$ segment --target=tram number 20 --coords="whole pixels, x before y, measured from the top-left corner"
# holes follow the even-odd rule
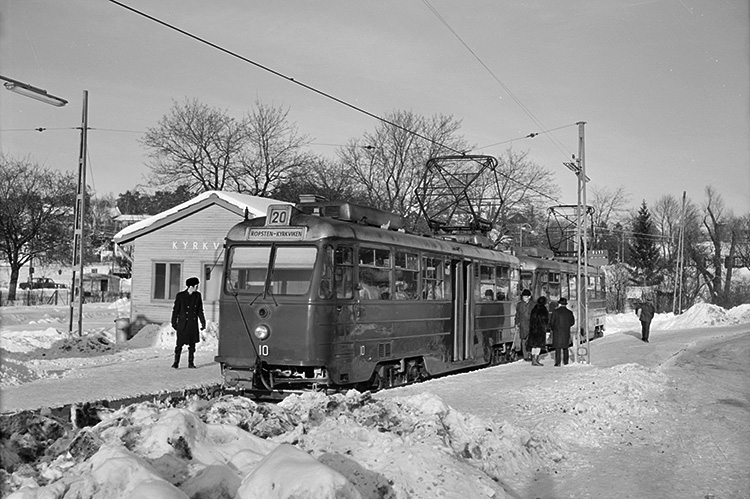
[[[265,345],[259,345],[258,348],[258,354],[261,356],[268,356],[269,354],[269,346],[264,344]]]
[[[289,225],[291,217],[291,206],[287,205],[273,205],[269,206],[267,214],[267,225],[280,225],[284,226]]]

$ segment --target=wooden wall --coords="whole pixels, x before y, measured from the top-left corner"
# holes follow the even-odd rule
[[[144,326],[151,323],[162,324],[170,320],[173,303],[173,299],[153,300],[154,275],[155,262],[180,263],[182,267],[180,290],[185,289],[185,281],[188,277],[197,276],[201,281],[199,289],[203,297],[206,319],[210,322],[218,321],[218,291],[220,287],[217,281],[221,279],[224,256],[223,250],[224,238],[231,227],[242,220],[242,216],[216,204],[212,204],[195,213],[140,237],[131,243],[135,246],[133,257],[131,301],[131,336]],[[207,265],[214,266],[210,281],[206,282],[203,269]]]

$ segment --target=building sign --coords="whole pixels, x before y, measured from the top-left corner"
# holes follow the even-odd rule
[[[306,234],[307,227],[286,227],[282,228],[276,227],[247,227],[245,230],[245,239],[259,241],[263,240],[282,241],[288,241],[303,240]]]
[[[222,242],[212,241],[172,241],[171,250],[198,251],[213,251],[217,250],[222,247]]]

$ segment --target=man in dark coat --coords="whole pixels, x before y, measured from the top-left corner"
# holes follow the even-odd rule
[[[555,351],[555,366],[559,368],[561,360],[561,353],[562,351],[563,362],[566,366],[569,361],[569,347],[571,339],[570,334],[571,327],[575,324],[574,314],[567,307],[567,299],[563,297],[558,300],[558,307],[551,313],[550,320],[550,327],[552,332],[553,344]]]
[[[174,362],[171,367],[178,369],[183,345],[188,345],[188,368],[195,368],[194,361],[195,344],[201,340],[197,324],[200,320],[201,330],[205,330],[206,325],[201,294],[197,290],[200,280],[196,277],[192,277],[186,280],[187,289],[176,294],[170,325],[176,330],[176,345],[174,353]]]
[[[641,303],[636,310],[636,313],[641,323],[642,335],[642,342],[649,343],[650,325],[655,313],[655,309],[648,296],[645,301]]]
[[[544,366],[539,361],[539,356],[542,348],[546,347],[546,334],[548,325],[549,315],[546,305],[546,296],[540,296],[531,311],[530,317],[529,334],[527,342],[527,347],[531,349],[532,361],[532,366]]]
[[[521,295],[521,300],[516,305],[515,323],[521,343],[521,349],[524,360],[530,361],[531,357],[527,347],[527,343],[529,332],[530,316],[533,305],[531,301],[531,293],[528,289],[524,289]]]

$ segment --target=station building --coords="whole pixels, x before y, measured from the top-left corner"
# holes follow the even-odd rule
[[[203,298],[206,320],[212,322],[218,321],[220,289],[224,263],[224,240],[230,228],[245,218],[265,216],[268,205],[288,203],[267,198],[221,191],[208,191],[186,202],[120,230],[113,238],[119,252],[128,255],[132,262],[130,329],[131,337],[147,324],[162,324],[170,320],[175,295],[185,288],[185,279],[195,276],[201,280],[199,289]]]

